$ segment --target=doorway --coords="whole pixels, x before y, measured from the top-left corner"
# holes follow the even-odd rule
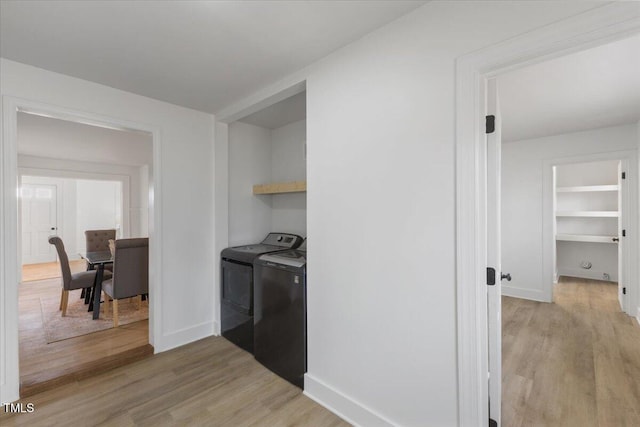
[[[48,236],[59,235],[66,244],[72,268],[81,271],[85,266],[79,255],[85,250],[84,230],[97,229],[116,229],[116,238],[122,238],[125,229],[129,230],[128,218],[124,214],[124,185],[129,183],[116,180],[90,180],[84,179],[21,175],[19,179],[20,185],[19,205],[21,229],[20,237],[22,273],[22,282],[60,277],[60,269],[54,247],[48,243]]]
[[[628,190],[626,172],[629,168],[627,160],[604,160],[606,161],[566,163],[553,166],[555,231],[556,246],[554,264],[554,284],[564,277],[569,277],[602,281],[615,286],[621,312],[625,312],[629,309],[626,288],[628,269],[626,229],[627,225]]]
[[[487,156],[485,130],[486,102],[487,96],[485,80],[501,73],[544,60],[558,57],[638,34],[638,10],[620,3],[606,5],[485,49],[458,58],[456,68],[456,265],[457,296],[459,421],[461,425],[489,425],[489,391],[487,385],[489,335],[487,301],[487,231],[486,227],[487,211]],[[631,197],[637,197],[637,189],[633,189]],[[544,241],[545,246],[554,243]]]
[[[630,116],[608,117],[598,108],[609,111],[621,105],[640,105],[640,97],[627,104],[625,88],[615,86],[629,77],[626,90],[640,89],[640,78],[617,71],[609,76],[616,84],[609,83],[605,65],[619,71],[640,47],[640,37],[633,37],[532,65],[498,75],[493,80],[498,88],[487,85],[488,107],[493,96],[498,96],[500,109],[495,110],[497,124],[502,118],[502,128],[488,135],[488,159],[495,158],[490,141],[501,129],[500,166],[488,162],[487,259],[508,281],[497,283],[489,289],[489,349],[491,417],[507,425],[524,423],[562,425],[574,422],[581,425],[605,425],[613,412],[620,424],[637,422],[634,410],[625,409],[634,395],[631,382],[623,379],[625,370],[640,369],[640,358],[632,356],[619,359],[619,354],[634,354],[640,344],[640,329],[633,330],[635,319],[624,314],[617,303],[619,287],[622,309],[627,307],[627,294],[622,291],[629,282],[628,246],[633,245],[625,224],[638,222],[637,206],[629,200],[631,186],[637,195],[637,124],[640,118],[633,106]],[[499,406],[493,396],[501,397],[493,373],[499,373],[503,391]],[[626,402],[621,409],[612,399],[598,399],[604,389],[619,402]],[[630,328],[625,338],[601,332]],[[596,99],[595,106],[586,106],[582,97]],[[603,378],[620,377],[614,387]],[[636,336],[638,346],[626,340]]]
[[[20,393],[22,397],[53,388],[107,365],[116,367],[153,354],[153,348],[149,343],[149,299],[140,306],[131,300],[119,308],[120,327],[114,329],[112,317],[102,309],[98,320],[94,320],[87,301],[83,298],[80,289],[69,292],[65,317],[60,312],[61,268],[54,248],[47,240],[53,233],[62,239],[72,273],[85,271],[88,265],[81,257],[86,247],[86,230],[114,229],[116,239],[149,236],[149,219],[153,201],[149,196],[153,181],[152,168],[153,148],[152,135],[145,132],[107,128],[23,112],[17,112],[17,182],[20,189],[18,201],[18,258],[24,275],[18,287],[18,334],[20,369]],[[36,258],[48,262],[27,264],[35,259],[30,254],[35,243],[51,250],[54,259]],[[34,223],[41,224],[42,231],[38,236],[31,232]],[[39,195],[35,192],[40,190],[40,199],[49,200],[49,204],[32,202]]]

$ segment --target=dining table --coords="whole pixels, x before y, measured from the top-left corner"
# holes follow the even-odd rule
[[[102,283],[104,275],[104,271],[105,265],[113,263],[113,254],[109,251],[98,251],[94,252],[88,252],[79,255],[85,259],[92,269],[97,270],[88,311],[93,311],[93,319],[95,320],[99,319],[100,307],[100,302],[102,290]]]

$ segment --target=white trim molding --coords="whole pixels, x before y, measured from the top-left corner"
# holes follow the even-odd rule
[[[339,391],[309,374],[305,374],[304,379],[304,394],[321,405],[328,409],[354,426],[379,427],[390,427],[396,425],[370,408],[356,401]]]
[[[11,402],[19,399],[18,282],[18,217],[17,180],[18,176],[17,147],[17,113],[22,112],[113,129],[143,131],[151,134],[153,141],[153,176],[149,183],[153,188],[153,199],[149,202],[150,272],[150,307],[149,338],[152,345],[163,340],[156,336],[161,332],[162,282],[161,278],[162,254],[160,213],[161,199],[161,149],[160,130],[146,125],[122,120],[82,111],[73,110],[57,106],[11,96],[3,95],[1,116],[2,138],[0,142],[0,233],[3,237],[1,242],[0,271],[0,380],[0,402]]]
[[[154,352],[157,353],[162,352],[185,345],[192,342],[214,335],[218,327],[217,322],[213,321],[209,322],[210,321],[192,326],[163,334],[154,344]]]
[[[526,299],[541,302],[548,302],[545,293],[541,290],[519,288],[517,287],[502,284],[502,296]]]
[[[460,426],[488,426],[488,390],[487,379],[488,369],[486,287],[485,280],[486,258],[486,186],[485,182],[486,150],[483,143],[485,96],[481,89],[486,79],[506,71],[624,38],[640,32],[640,8],[636,2],[617,2],[604,5],[476,52],[458,58],[456,65],[456,264],[458,343],[458,413]]]

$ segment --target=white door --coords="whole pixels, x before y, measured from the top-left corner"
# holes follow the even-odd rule
[[[490,419],[494,420],[497,426],[501,425],[501,354],[502,349],[501,340],[501,217],[500,185],[501,181],[501,118],[499,112],[498,93],[495,79],[489,79],[487,83],[487,117],[493,116],[494,130],[487,129],[486,139],[487,151],[487,267],[494,269],[494,285],[489,285],[491,273],[488,269],[487,302],[488,313],[489,351],[489,411]]]
[[[23,184],[21,187],[20,196],[22,215],[22,264],[29,264],[51,262],[56,262],[56,252],[54,247],[48,243],[48,237],[57,232],[57,185],[33,184]]]
[[[618,250],[618,298],[620,306],[623,312],[626,312],[626,296],[624,290],[626,286],[627,278],[624,261],[625,259],[626,239],[626,232],[625,228],[626,218],[625,214],[626,210],[627,183],[627,179],[622,179],[623,173],[626,175],[624,162],[620,162],[618,165],[618,211],[619,215],[618,220],[617,246]]]

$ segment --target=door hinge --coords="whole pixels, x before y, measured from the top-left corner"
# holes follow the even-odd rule
[[[495,282],[496,272],[494,268],[488,267],[487,270],[487,285],[491,286],[495,285]]]
[[[623,180],[626,179],[626,172],[622,172],[622,176],[621,177]]]
[[[625,237],[626,237],[626,229],[623,229],[622,232],[622,236]]]
[[[486,134],[490,134],[494,132],[495,130],[495,116],[493,115],[487,115],[486,118]]]
[[[623,287],[622,291],[623,295],[626,295],[626,287]]]

